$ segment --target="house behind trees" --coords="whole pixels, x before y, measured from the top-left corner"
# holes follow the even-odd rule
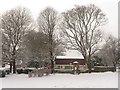
[[[55,65],[54,70],[57,72],[72,72],[73,70],[77,70],[83,72],[87,70],[87,66],[85,62],[84,57],[80,54],[82,53],[80,53],[76,50],[68,50],[65,55],[66,56],[56,56],[55,61]]]

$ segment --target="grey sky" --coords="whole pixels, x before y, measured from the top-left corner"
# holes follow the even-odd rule
[[[106,15],[109,20],[108,24],[104,26],[103,30],[107,33],[110,33],[116,37],[118,37],[118,1],[120,0],[0,0],[0,12],[1,14],[7,10],[8,10],[15,7],[19,6],[23,6],[29,8],[32,13],[32,14],[35,20],[37,18],[40,12],[41,11],[47,7],[47,6],[51,6],[52,7],[58,11],[60,13],[69,9],[73,8],[75,4],[76,5],[83,5],[94,4],[100,8],[102,9],[102,10]]]

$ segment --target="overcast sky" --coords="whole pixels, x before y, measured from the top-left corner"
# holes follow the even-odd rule
[[[60,13],[64,11],[68,10],[74,7],[74,5],[83,5],[94,4],[100,8],[101,8],[101,9],[106,15],[109,20],[108,24],[104,26],[103,30],[107,33],[110,33],[116,37],[118,37],[118,1],[120,0],[0,0],[0,14],[1,14],[7,10],[11,10],[9,9],[14,8],[18,6],[23,6],[30,9],[31,12],[35,20],[37,18],[40,12],[41,11],[47,7],[47,6],[51,6],[52,7],[58,11]]]

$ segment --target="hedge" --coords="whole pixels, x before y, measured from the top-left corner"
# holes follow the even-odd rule
[[[3,71],[0,71],[0,77],[5,77],[5,71],[1,70]]]
[[[95,66],[93,71],[92,69],[92,72],[103,72],[110,71],[114,72],[115,70],[115,68],[111,66]]]
[[[25,73],[23,74],[28,74],[29,71],[33,71],[34,68],[17,68],[17,73],[20,74]]]

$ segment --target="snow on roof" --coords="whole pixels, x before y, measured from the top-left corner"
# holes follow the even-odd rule
[[[58,56],[55,58],[60,59],[64,59],[62,58],[66,59],[70,59],[68,58],[75,59],[85,59],[82,57],[77,57],[65,56]]]
[[[79,63],[76,61],[74,62],[72,63]]]
[[[65,59],[71,58],[72,59],[84,59],[83,55],[78,51],[76,50],[67,50],[69,51],[65,52],[65,56],[58,56],[55,58],[62,59],[64,58]]]

